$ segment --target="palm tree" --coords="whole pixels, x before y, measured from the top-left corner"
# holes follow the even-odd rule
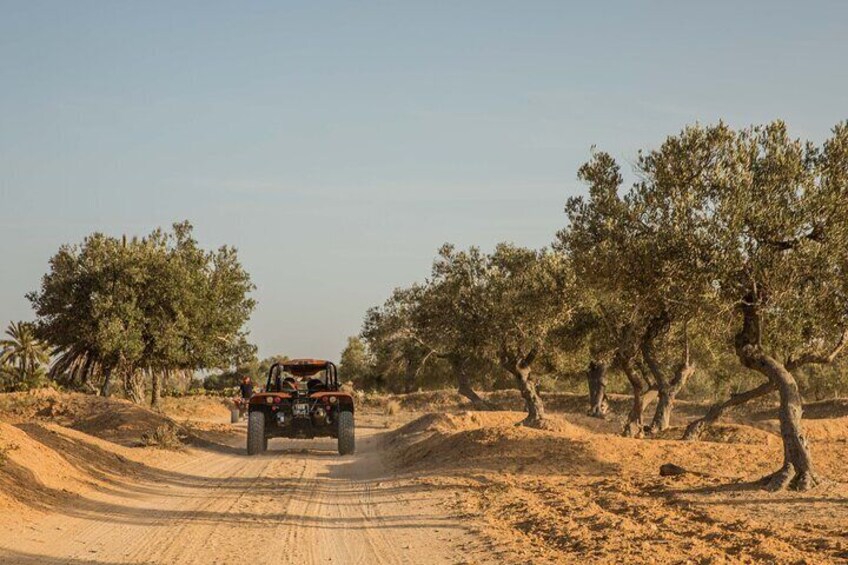
[[[99,355],[91,348],[81,345],[76,345],[66,348],[57,348],[54,352],[55,357],[49,373],[51,379],[63,385],[83,388],[92,392],[98,392],[98,387],[94,386],[97,378],[103,374],[102,365]]]
[[[0,340],[0,367],[7,366],[13,369],[20,381],[27,383],[34,383],[43,372],[43,368],[49,361],[49,351],[47,346],[36,337],[33,324],[24,322],[11,322],[5,333],[10,337]]]

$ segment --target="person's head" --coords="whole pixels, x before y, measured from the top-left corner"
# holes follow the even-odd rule
[[[251,380],[249,376],[244,376],[242,380],[243,384],[250,384],[251,382]]]

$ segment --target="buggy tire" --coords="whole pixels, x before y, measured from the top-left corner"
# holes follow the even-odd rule
[[[261,411],[257,410],[249,412],[248,421],[247,448],[248,455],[256,455],[264,452],[267,445],[267,440],[265,437],[265,414]]]
[[[338,424],[338,451],[340,455],[346,455],[355,453],[355,429],[353,412],[349,411],[341,411],[338,415],[337,426]]]

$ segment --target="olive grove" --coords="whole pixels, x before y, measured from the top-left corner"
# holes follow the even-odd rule
[[[839,123],[821,146],[791,137],[784,122],[777,122],[737,130],[725,124],[688,126],[653,149],[640,152],[631,167],[635,180],[627,186],[619,164],[610,154],[597,150],[577,174],[588,194],[568,199],[565,209],[567,225],[557,233],[551,249],[538,251],[501,243],[489,255],[474,248],[459,253],[449,244],[440,250],[430,280],[398,292],[407,299],[406,308],[384,306],[370,313],[363,332],[366,348],[375,355],[390,342],[380,335],[402,336],[416,364],[434,357],[445,359],[457,388],[482,407],[482,399],[468,387],[470,377],[483,388],[491,386],[495,365],[510,375],[525,402],[528,425],[541,425],[545,420],[544,402],[536,387],[533,369],[540,355],[582,356],[589,393],[589,415],[605,417],[608,374],[624,374],[633,400],[621,433],[633,437],[650,436],[669,428],[676,400],[691,381],[710,382],[714,395],[730,387],[730,398],[715,404],[703,417],[690,422],[684,437],[694,439],[733,406],[776,392],[784,454],[780,467],[762,483],[770,489],[811,488],[819,482],[803,427],[801,387],[829,390],[844,380],[839,358],[848,344],[848,124]],[[488,373],[473,375],[456,360],[480,360]],[[655,399],[653,415],[644,414]]]

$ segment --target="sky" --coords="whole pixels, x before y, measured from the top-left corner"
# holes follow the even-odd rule
[[[186,219],[193,223],[198,240],[207,248],[234,244],[255,285],[258,305],[248,326],[261,354],[337,358],[348,336],[358,333],[366,308],[384,301],[393,288],[426,278],[437,247],[446,242],[489,249],[501,240],[540,248],[565,224],[564,200],[585,191],[575,173],[596,145],[630,168],[640,148],[653,148],[688,123],[724,120],[738,127],[783,118],[796,136],[822,142],[834,124],[848,117],[848,2],[636,2],[471,2],[238,2],[0,1],[0,322],[34,319],[25,294],[37,288],[50,258],[63,243],[79,242],[91,232],[137,235]]]

